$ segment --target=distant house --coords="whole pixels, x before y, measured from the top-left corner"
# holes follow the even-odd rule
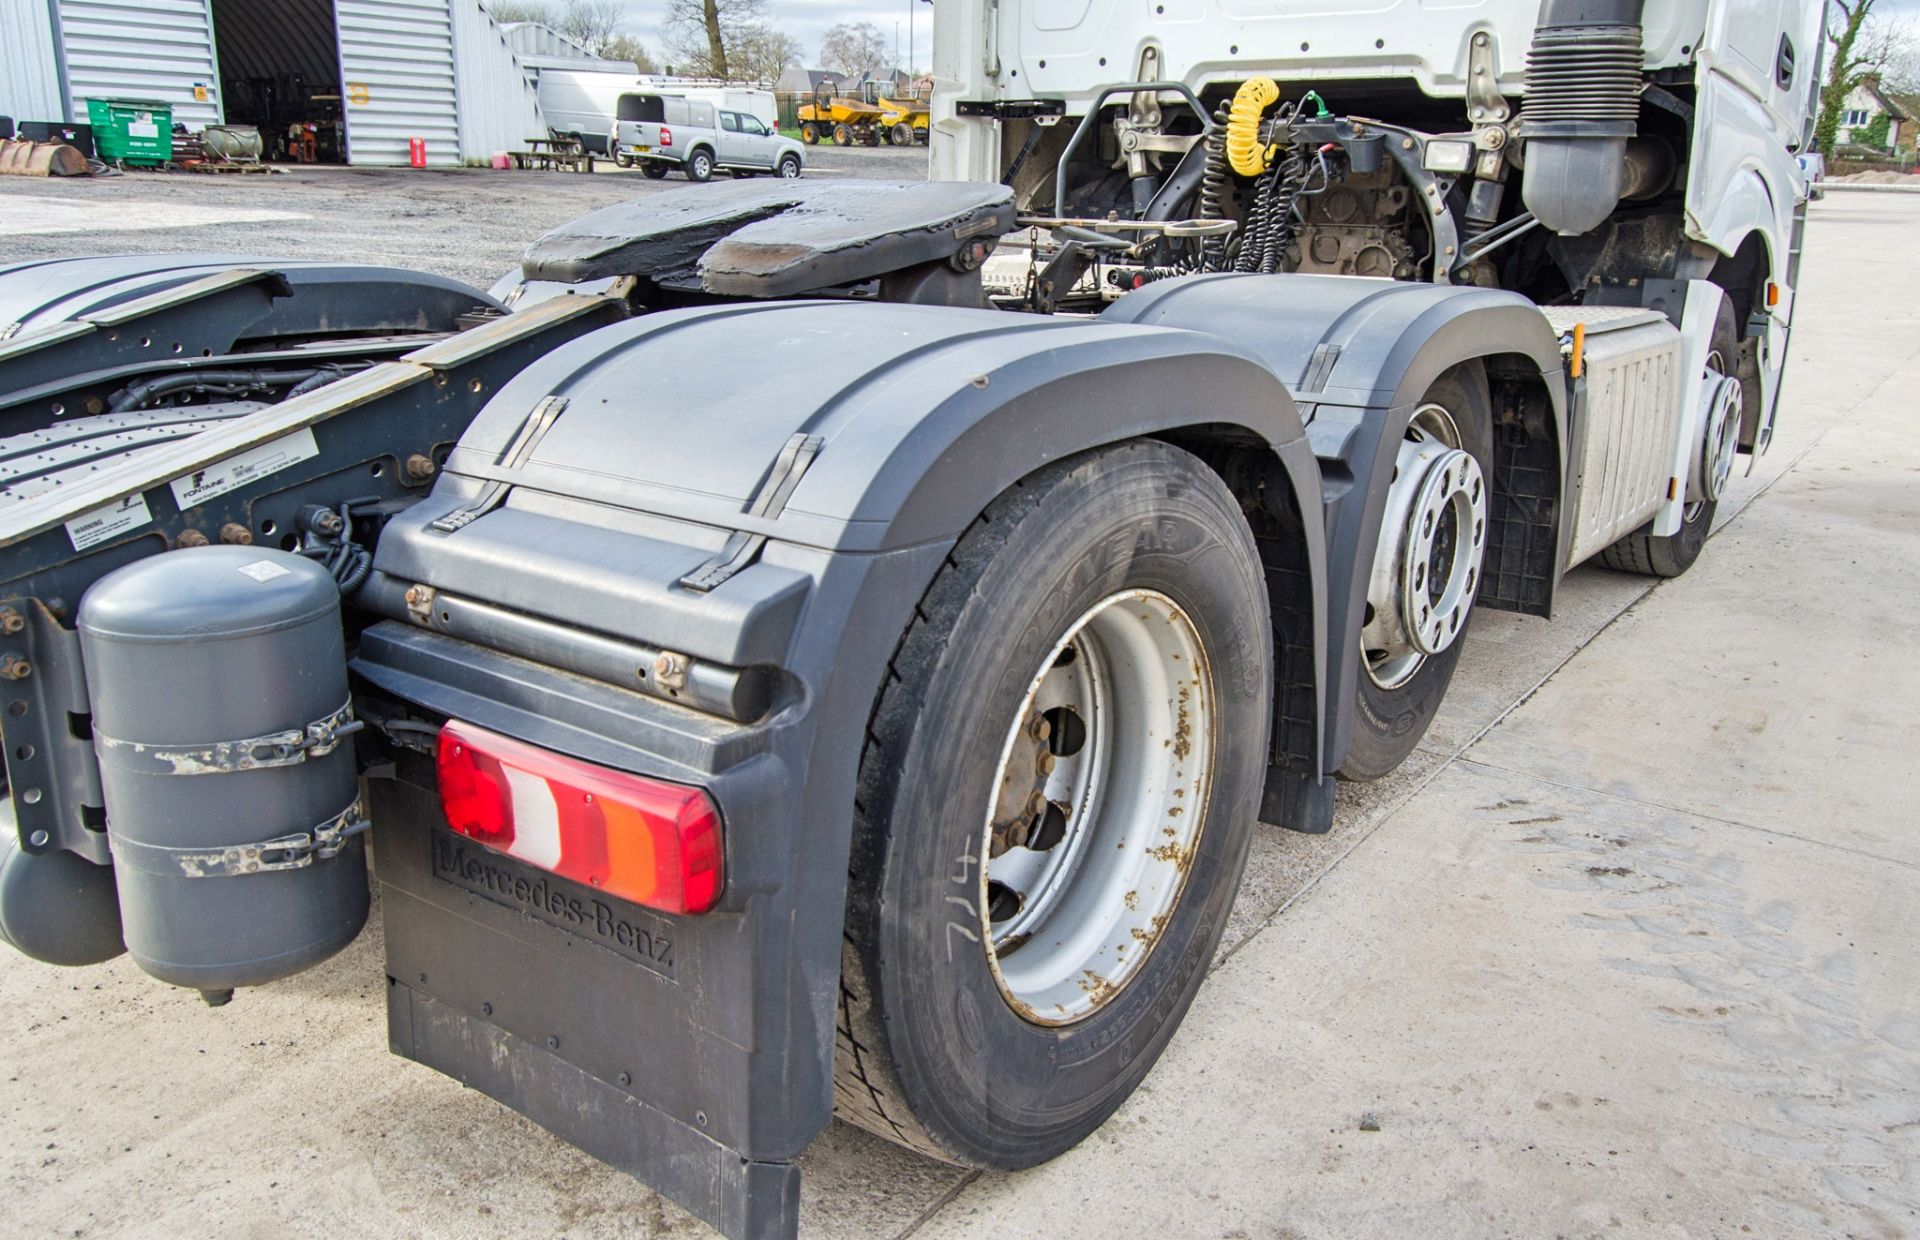
[[[831,89],[837,92],[841,89],[842,75],[822,69],[808,69],[798,66],[790,66],[783,72],[774,85],[774,90],[779,93],[811,96],[817,93],[824,84],[831,84]]]
[[[1870,146],[1897,150],[1904,136],[1906,145],[1912,146],[1917,118],[1914,112],[1897,101],[1897,97],[1883,88],[1877,75],[1868,75],[1846,98],[1835,140],[1837,145]]]
[[[1890,135],[1896,150],[1913,151],[1920,147],[1920,93],[1903,93],[1888,91],[1887,97],[1906,115],[1892,125]]]
[[[868,83],[872,83],[876,94],[883,96],[896,96],[908,93],[909,88],[914,79],[906,70],[895,67],[888,69],[877,69],[869,72],[856,87],[856,93],[863,92]]]

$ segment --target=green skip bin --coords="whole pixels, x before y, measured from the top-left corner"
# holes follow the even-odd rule
[[[99,159],[110,164],[164,165],[172,159],[172,134],[171,105],[165,102],[91,98],[86,101]]]

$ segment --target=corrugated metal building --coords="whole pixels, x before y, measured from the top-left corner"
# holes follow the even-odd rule
[[[429,167],[480,163],[545,131],[535,92],[539,67],[555,56],[606,65],[545,28],[495,24],[479,0],[7,0],[0,4],[0,114],[31,121],[86,122],[88,97],[165,101],[190,130],[217,123],[256,124],[274,145],[304,131],[318,158],[363,165],[405,166],[415,138],[424,142]]]

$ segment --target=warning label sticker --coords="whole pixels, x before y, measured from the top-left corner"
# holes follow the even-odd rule
[[[318,446],[311,429],[303,429],[284,437],[175,480],[171,484],[178,505],[183,510],[244,486],[318,455]]]
[[[130,496],[67,521],[66,528],[76,551],[82,551],[152,522],[152,518],[143,493]]]

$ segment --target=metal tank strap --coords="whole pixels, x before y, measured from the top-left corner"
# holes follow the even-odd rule
[[[301,869],[337,855],[352,838],[369,829],[372,823],[365,818],[359,796],[342,811],[309,830],[254,843],[192,847],[161,846],[116,835],[109,837],[115,865],[162,876],[223,877]]]
[[[230,773],[291,766],[332,753],[344,739],[366,726],[354,718],[350,700],[331,713],[304,726],[255,737],[203,744],[179,745],[129,741],[95,732],[95,749],[102,763],[141,775],[198,775]]]

